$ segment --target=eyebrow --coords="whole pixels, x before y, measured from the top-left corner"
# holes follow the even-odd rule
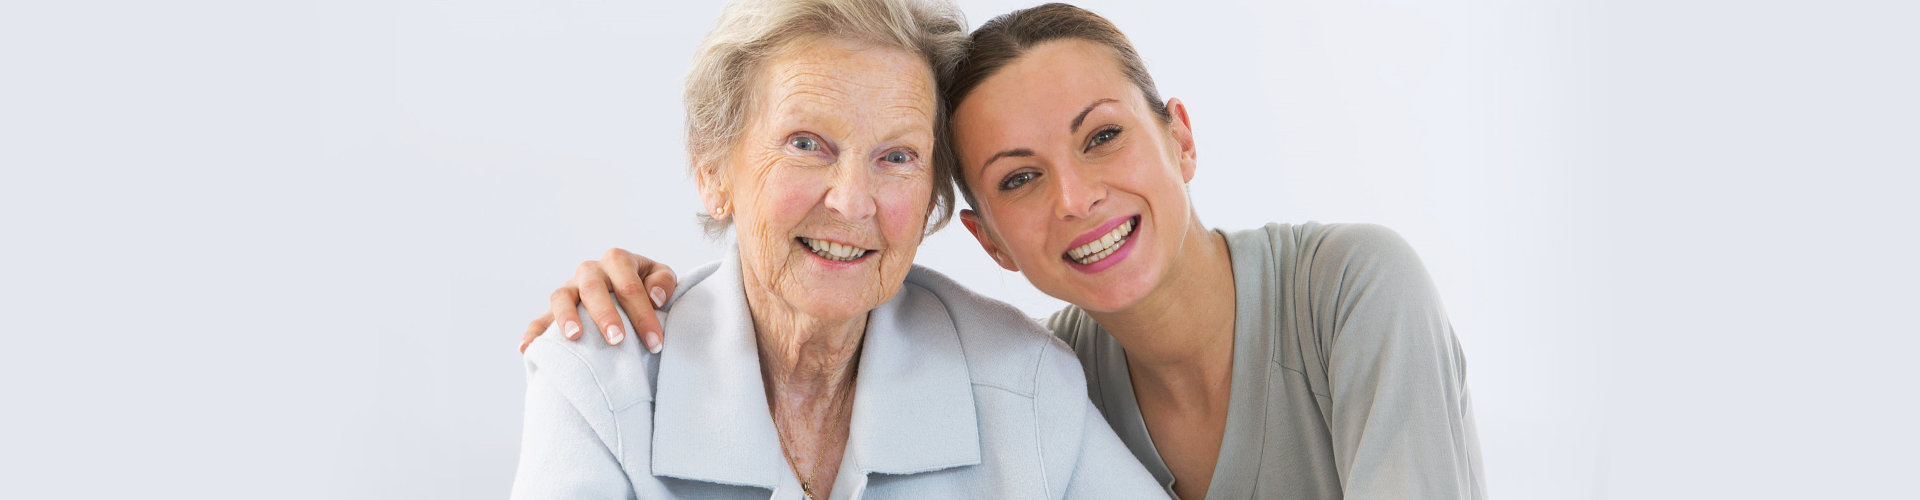
[[[1119,101],[1112,98],[1103,98],[1095,101],[1086,106],[1072,121],[1070,127],[1070,132],[1076,132],[1093,109],[1102,104]],[[1030,149],[1024,148],[1017,148],[999,152],[991,156],[987,161],[982,164],[983,168],[1004,157],[1032,157],[1036,154]]]
[[[983,171],[985,167],[990,165],[995,161],[1004,157],[1032,157],[1036,155],[1031,149],[1023,148],[1018,148],[999,152],[990,157],[982,166]]]
[[[1104,103],[1117,102],[1117,100],[1112,98],[1102,98],[1091,103],[1087,106],[1075,117],[1071,123],[1070,132],[1076,132],[1093,109]]]

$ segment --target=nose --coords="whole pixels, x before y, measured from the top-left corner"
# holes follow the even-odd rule
[[[842,165],[835,180],[829,188],[825,200],[826,207],[835,214],[847,220],[864,220],[871,217],[876,209],[874,194],[875,175],[870,169],[855,165]]]
[[[1054,172],[1057,195],[1056,216],[1063,220],[1083,219],[1089,217],[1097,205],[1102,202],[1107,195],[1107,190],[1096,173],[1087,168],[1077,165],[1069,165]]]

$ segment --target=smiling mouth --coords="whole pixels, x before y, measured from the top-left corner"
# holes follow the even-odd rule
[[[1123,246],[1130,238],[1138,222],[1138,215],[1124,222],[1098,239],[1063,253],[1063,258],[1072,262],[1083,265],[1090,265],[1105,259]]]
[[[803,237],[796,237],[796,242],[821,258],[837,262],[849,262],[858,260],[876,251],[852,246],[834,242]]]

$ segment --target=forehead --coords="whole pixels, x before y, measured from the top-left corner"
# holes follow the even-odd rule
[[[976,112],[993,112],[986,115],[1020,115],[1021,110],[1040,110],[1026,107],[1056,104],[1045,108],[1073,108],[1075,112],[1095,98],[1116,98],[1125,102],[1137,92],[1128,92],[1133,87],[1119,66],[1119,59],[1112,48],[1077,38],[1042,42],[980,83],[959,107],[963,110],[974,107]]]
[[[1045,42],[1036,46],[981,82],[956,111],[956,118],[997,123],[1033,123],[1039,126],[1052,126],[1053,122],[1065,123],[1090,102],[1103,98],[1112,98],[1129,105],[1141,98],[1123,73],[1112,49],[1096,43],[1075,39],[1065,39]],[[1066,116],[1055,116],[1065,111]]]
[[[782,115],[827,114],[866,119],[922,120],[931,123],[935,105],[931,70],[919,56],[898,48],[838,39],[802,39],[788,44],[767,60],[761,75],[761,102],[766,104],[763,110]]]

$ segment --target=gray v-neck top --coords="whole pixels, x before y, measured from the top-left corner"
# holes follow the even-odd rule
[[[1207,494],[1208,499],[1484,498],[1484,482],[1465,371],[1465,360],[1429,275],[1409,245],[1393,231],[1373,224],[1273,224],[1257,229],[1226,233],[1236,294],[1232,381],[1224,439]],[[1051,331],[1072,346],[1086,371],[1089,396],[1124,442],[1171,495],[1173,478],[1149,435],[1132,388],[1124,349],[1082,310],[1071,305],[1045,321]]]

